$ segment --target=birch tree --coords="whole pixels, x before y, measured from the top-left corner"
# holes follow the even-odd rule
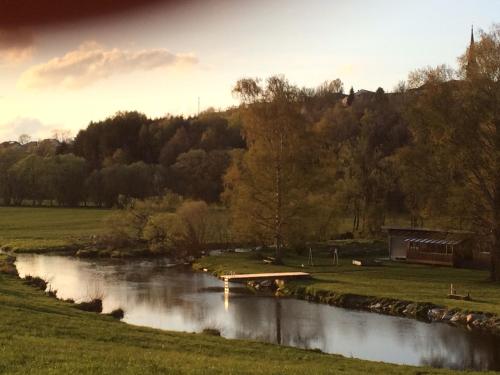
[[[302,91],[282,77],[270,77],[263,86],[257,79],[242,79],[235,85],[234,92],[242,100],[243,120],[243,133],[249,149],[235,161],[226,178],[226,193],[230,195],[234,224],[240,233],[249,234],[266,244],[272,243],[276,250],[276,262],[282,262],[282,248],[289,243],[301,232],[297,227],[306,206],[308,191],[312,181],[310,177],[314,163],[314,154],[311,148],[310,133],[301,102],[303,95]]]

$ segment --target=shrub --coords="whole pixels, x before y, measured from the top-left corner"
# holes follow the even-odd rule
[[[202,334],[214,336],[221,336],[221,332],[217,329],[211,328],[205,328],[204,330],[203,328]]]
[[[38,277],[35,277],[28,275],[24,278],[24,283],[27,285],[29,285],[37,288],[43,291],[44,291],[47,289],[47,285],[48,285],[46,281]]]
[[[95,299],[89,302],[83,302],[76,305],[78,309],[85,311],[92,312],[101,313],[103,308],[102,301],[101,299]]]
[[[113,310],[109,315],[116,319],[120,320],[123,319],[125,313],[123,309],[119,308],[114,310]]]

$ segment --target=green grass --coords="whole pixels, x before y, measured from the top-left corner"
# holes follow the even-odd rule
[[[80,311],[70,304],[48,297],[42,292],[25,285],[15,276],[0,273],[0,374],[75,374],[79,373],[108,374],[311,374],[453,374],[453,371],[393,365],[346,358],[339,356],[249,341],[229,340],[208,335],[169,332],[127,325],[106,316]],[[4,264],[5,256],[0,255],[0,266]]]
[[[88,240],[91,235],[100,233],[103,227],[102,222],[105,217],[110,214],[111,210],[73,208],[51,208],[43,207],[39,208],[25,207],[0,207],[0,246],[7,246],[20,252],[63,247],[75,243]]]
[[[310,272],[313,277],[311,281],[295,281],[290,283],[290,288],[301,285],[306,285],[311,294],[319,290],[331,291],[342,294],[350,293],[369,296],[390,298],[420,302],[429,302],[439,305],[473,311],[491,312],[500,315],[500,284],[488,282],[488,273],[484,271],[407,264],[387,261],[382,267],[360,267],[352,265],[353,256],[340,259],[340,266],[333,266],[331,257],[325,252],[316,252],[314,256],[315,267],[302,266],[307,264],[307,256],[300,256],[293,252],[288,252],[284,259],[284,265],[265,264],[252,253],[227,253],[223,255],[206,257],[202,258],[196,266],[198,268],[206,268],[215,273],[220,274],[232,272],[243,273],[293,271],[299,271]],[[460,294],[470,292],[473,301],[452,300],[447,298],[451,282]],[[350,244],[356,246],[355,242]]]

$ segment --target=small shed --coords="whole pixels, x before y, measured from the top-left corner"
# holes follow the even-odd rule
[[[414,263],[450,266],[457,267],[466,267],[474,263],[473,248],[473,239],[474,233],[469,231],[445,230],[422,228],[384,227],[388,234],[389,255],[391,260],[403,260]]]

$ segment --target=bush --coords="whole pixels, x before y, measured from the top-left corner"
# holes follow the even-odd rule
[[[204,330],[203,328],[202,334],[214,336],[221,336],[221,332],[217,329],[211,328],[205,328]]]
[[[92,301],[88,302],[83,302],[76,305],[78,309],[85,311],[99,313],[101,313],[103,308],[102,301],[101,299],[93,299]]]
[[[14,263],[15,263],[15,258],[11,256],[8,256],[0,255],[0,273],[3,273],[12,275],[17,276],[18,274],[17,269]]]
[[[109,314],[109,315],[116,319],[120,320],[123,319],[125,313],[123,309],[119,308],[114,310]]]
[[[29,275],[27,275],[24,279],[24,283],[27,285],[29,285],[44,291],[47,289],[47,285],[48,285],[46,281],[38,277],[33,277]]]

